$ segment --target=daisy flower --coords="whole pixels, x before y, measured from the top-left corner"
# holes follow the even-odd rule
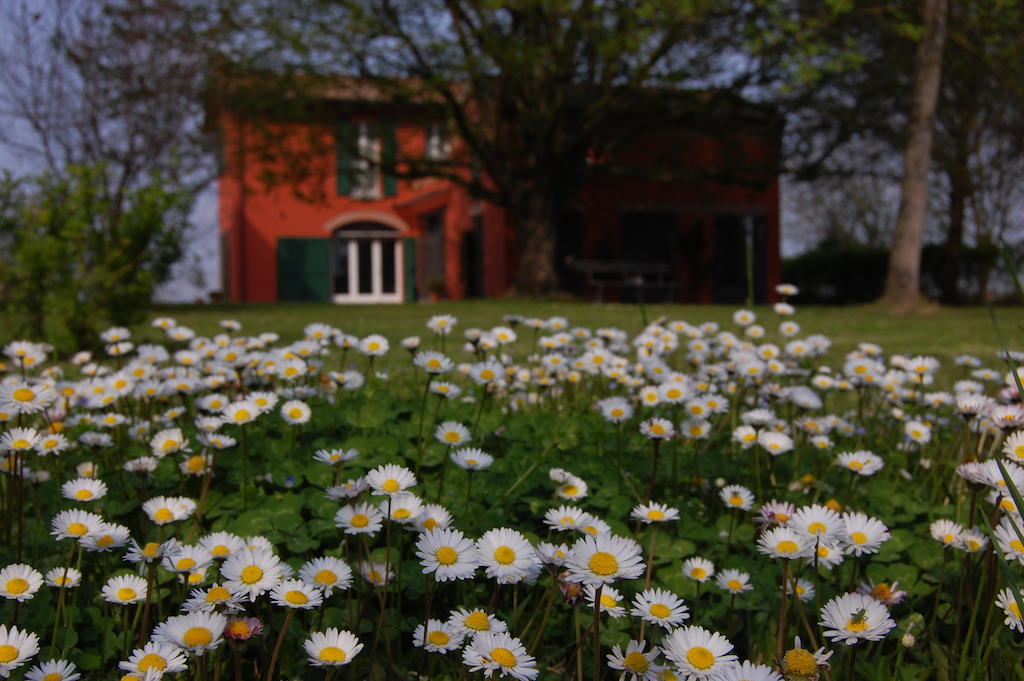
[[[931,536],[946,547],[956,546],[959,542],[964,530],[962,526],[952,521],[943,519],[940,519],[933,522],[930,526],[930,530]]]
[[[238,617],[229,619],[228,623],[224,631],[224,636],[230,639],[243,641],[248,640],[253,636],[258,635],[263,632],[263,625],[262,621],[254,617]]]
[[[325,490],[325,496],[329,499],[334,500],[351,499],[357,497],[364,491],[370,488],[364,477],[348,480],[338,485],[330,487]]]
[[[731,594],[737,594],[753,590],[753,586],[749,584],[750,574],[734,569],[724,569],[715,578],[716,585],[723,590]]]
[[[429,350],[423,350],[416,353],[413,359],[413,364],[423,370],[430,375],[438,375],[446,372],[452,369],[453,363],[449,357],[440,352]]]
[[[770,500],[761,506],[754,520],[757,524],[765,527],[782,526],[787,526],[795,511],[795,505],[791,503],[774,500]]]
[[[758,552],[774,558],[794,559],[807,557],[814,552],[814,539],[809,535],[798,532],[790,527],[776,527],[763,532],[758,539]]]
[[[309,584],[299,579],[290,579],[276,583],[270,591],[270,599],[276,605],[283,607],[309,610],[318,607],[323,601],[323,593],[320,588]]]
[[[205,549],[216,559],[226,558],[234,552],[239,550],[245,547],[245,543],[242,538],[232,533],[221,531],[201,537],[198,542],[199,546]]]
[[[460,608],[450,612],[447,624],[455,632],[464,636],[471,636],[483,632],[507,632],[507,624],[493,615],[487,613],[480,609],[468,610]]]
[[[69,510],[58,513],[51,521],[51,533],[58,540],[69,538],[79,539],[88,535],[95,534],[103,524],[103,518],[96,514],[78,510]]]
[[[243,400],[230,403],[223,408],[221,414],[226,423],[242,426],[255,420],[261,412],[261,408],[253,402],[248,400]]]
[[[882,522],[863,513],[847,513],[842,516],[845,527],[845,535],[841,538],[848,551],[856,556],[877,553],[882,543],[889,539],[890,535],[886,527]]]
[[[819,541],[810,547],[810,554],[815,564],[830,570],[842,563],[845,559],[845,554],[844,545],[837,542],[829,542]]]
[[[225,611],[238,611],[243,609],[242,601],[244,597],[242,593],[234,594],[226,587],[220,584],[215,584],[207,589],[193,589],[187,601],[181,606],[184,612],[202,611],[209,612],[221,609]]]
[[[1022,542],[1014,523],[1010,516],[1004,516],[997,527],[995,528],[994,533],[1000,551],[1004,554],[1004,558],[1008,561],[1016,560],[1024,566],[1024,542]]]
[[[146,679],[155,678],[160,679],[166,674],[173,674],[186,670],[187,666],[185,652],[177,646],[165,642],[152,640],[141,649],[134,650],[128,660],[119,663],[119,668],[130,673],[138,673],[145,674],[149,671],[153,676],[146,675]]]
[[[778,456],[793,449],[794,444],[792,438],[786,434],[767,430],[761,430],[757,437],[757,443],[773,456]]]
[[[316,585],[324,590],[324,596],[328,597],[332,594],[334,589],[343,590],[348,589],[351,585],[353,577],[352,570],[343,560],[332,557],[319,557],[306,562],[299,570],[299,578],[310,584]]]
[[[35,385],[22,381],[17,380],[7,384],[0,384],[0,410],[12,414],[29,414],[41,411],[57,398],[57,394],[50,388],[45,385]]]
[[[633,408],[629,401],[622,397],[610,397],[598,402],[597,406],[600,411],[604,419],[612,423],[620,423],[631,418],[634,412]]]
[[[590,515],[578,507],[570,506],[560,506],[560,507],[548,510],[545,514],[544,519],[545,524],[555,531],[566,531],[574,529],[579,529],[590,521]]]
[[[856,644],[862,640],[875,641],[881,640],[889,631],[896,627],[896,622],[892,620],[886,607],[877,600],[867,595],[856,593],[848,593],[830,600],[820,611],[821,619],[819,623],[826,630],[824,634],[825,638],[850,645]]]
[[[290,400],[282,404],[280,410],[280,414],[288,425],[300,425],[309,422],[312,413],[311,409],[306,403],[299,400]]]
[[[691,557],[684,562],[682,566],[682,574],[687,577],[701,583],[708,581],[715,573],[715,569],[714,565],[711,561],[701,557]]]
[[[40,437],[37,431],[32,428],[12,428],[0,435],[0,452],[6,451],[13,452],[23,452],[34,448]]]
[[[185,650],[198,657],[210,650],[217,648],[223,641],[223,633],[227,623],[227,616],[214,612],[193,612],[183,615],[170,617],[155,628],[152,637],[154,641],[169,643]]]
[[[30,600],[43,584],[43,575],[29,565],[23,564],[12,564],[0,570],[0,594],[7,599],[22,602]]]
[[[78,569],[71,567],[57,567],[48,571],[44,578],[46,584],[51,587],[68,588],[72,588],[77,587],[81,583],[82,575]]]
[[[808,602],[814,599],[816,591],[814,585],[810,581],[803,579],[798,579],[795,589],[788,582],[786,585],[786,593],[790,595],[795,595],[803,602]]]
[[[367,582],[376,587],[381,587],[387,585],[395,576],[394,570],[384,564],[386,563],[361,561],[357,565],[357,569],[361,575]],[[387,572],[384,571],[387,566]]]
[[[458,422],[452,421],[445,421],[438,425],[434,432],[435,437],[440,443],[449,447],[454,447],[467,443],[471,438],[470,430]]]
[[[640,423],[639,428],[642,434],[650,439],[659,440],[670,439],[674,434],[674,427],[672,423],[666,419],[654,417],[646,420]]]
[[[750,510],[754,502],[755,498],[752,492],[746,487],[739,485],[727,485],[720,490],[719,496],[727,508],[733,509],[737,509],[745,511]]]
[[[25,674],[25,681],[76,681],[82,676],[77,671],[77,667],[69,661],[52,659],[48,661],[35,666],[28,670]]]
[[[309,664],[316,667],[335,667],[348,664],[363,648],[357,637],[350,632],[331,627],[324,632],[314,632],[304,641],[303,646],[308,657]]]
[[[1011,589],[1008,586],[1000,591],[995,602],[996,606],[1002,609],[1005,615],[1004,624],[1011,629],[1024,634],[1024,622],[1018,600],[1024,603],[1024,590],[1021,590],[1019,598],[1015,598]]]
[[[405,524],[411,523],[421,514],[423,505],[421,500],[415,495],[409,492],[401,492],[390,496],[389,498],[381,501],[378,506],[391,520]]]
[[[690,679],[706,679],[718,676],[728,668],[736,664],[737,656],[729,653],[734,646],[722,635],[697,626],[685,626],[672,631],[662,643],[662,649],[667,659],[673,663],[679,671]]]
[[[225,586],[234,593],[246,594],[251,602],[255,602],[256,597],[270,590],[282,577],[282,570],[279,558],[270,550],[263,548],[252,549],[244,548],[230,555],[221,567],[221,574],[225,581]]]
[[[671,521],[679,519],[679,510],[664,504],[660,504],[652,501],[647,504],[640,504],[633,508],[631,513],[631,517],[646,524],[665,522]]]
[[[648,622],[661,626],[668,631],[690,618],[689,611],[683,600],[667,590],[653,588],[655,589],[646,589],[634,597],[630,614],[639,617]]]
[[[450,526],[452,521],[452,517],[449,511],[439,504],[425,504],[420,514],[415,518],[414,523],[415,527],[420,531],[446,528]]]
[[[428,619],[424,628],[424,624],[419,624],[413,632],[413,645],[418,648],[424,648],[428,651],[443,654],[456,649],[460,646],[465,635],[456,631],[447,623],[437,619]],[[424,629],[427,633],[424,638]]]
[[[493,457],[479,449],[474,448],[458,449],[450,454],[450,459],[457,465],[466,470],[483,470],[489,467],[493,461]]]
[[[39,640],[37,634],[22,630],[14,626],[9,628],[5,625],[0,625],[0,676],[5,678],[9,676],[11,671],[25,663],[30,658],[39,652]]]
[[[624,672],[620,677],[620,681],[628,677],[628,681],[658,681],[662,667],[654,662],[660,651],[658,647],[654,647],[650,652],[645,653],[646,641],[629,640],[624,654],[620,645],[616,644],[606,658],[610,668]]]
[[[355,459],[359,453],[356,449],[345,450],[343,449],[327,449],[323,450],[318,450],[314,455],[315,460],[332,465]]]
[[[164,555],[161,565],[167,570],[173,572],[186,573],[191,571],[203,569],[213,561],[212,553],[200,545],[182,545],[175,550]]]
[[[478,565],[477,552],[473,541],[465,537],[462,532],[456,529],[435,529],[421,533],[416,544],[416,554],[420,559],[424,574],[434,573],[435,581],[442,582],[459,579],[471,579]]]
[[[600,602],[600,611],[606,613],[613,618],[620,618],[625,616],[626,612],[622,602],[622,595],[619,591],[608,585],[604,585],[601,589]],[[597,590],[600,585],[590,584],[586,584],[583,589],[587,604],[592,608],[596,607]]]
[[[824,506],[815,504],[808,507],[799,508],[790,521],[789,527],[800,533],[805,534],[819,541],[833,541],[844,537],[845,523],[839,513]]]
[[[587,484],[582,478],[569,474],[565,480],[559,485],[555,492],[556,496],[563,499],[572,500],[578,500],[586,497],[588,493],[588,488]]]
[[[366,482],[372,490],[374,495],[386,495],[395,494],[406,490],[416,485],[417,481],[415,475],[407,468],[394,464],[387,464],[378,467],[368,472],[365,477]]]
[[[898,582],[894,582],[890,584],[883,582],[876,583],[870,582],[858,584],[858,592],[869,596],[887,606],[899,604],[906,596],[907,592],[902,590],[897,590]]]
[[[587,584],[609,584],[620,579],[635,579],[644,573],[644,566],[641,547],[635,540],[607,534],[595,536],[589,536],[579,539],[572,547],[567,564],[569,572],[569,581]]]
[[[979,552],[986,548],[989,542],[983,531],[978,528],[971,528],[962,532],[957,547],[966,552],[971,553]]]
[[[535,659],[529,655],[520,640],[502,632],[498,633],[487,632],[476,634],[463,651],[463,661],[471,672],[483,670],[485,676],[490,677],[496,672],[501,677],[509,676],[520,681],[532,681],[539,674]]]
[[[856,451],[837,454],[836,465],[847,469],[859,475],[866,476],[872,475],[883,468],[884,462],[882,458],[869,451]]]
[[[477,540],[476,547],[480,564],[484,567],[487,577],[495,579],[501,583],[509,583],[519,581],[528,575],[532,567],[539,562],[535,549],[521,533],[509,528],[495,528],[486,532]]]
[[[775,671],[770,667],[766,665],[759,665],[749,661],[743,661],[742,663],[733,666],[725,670],[719,677],[720,681],[783,681],[782,675]]]
[[[101,594],[107,602],[123,605],[127,605],[140,602],[146,599],[148,591],[147,583],[145,579],[136,575],[121,575],[110,578],[101,589]]]

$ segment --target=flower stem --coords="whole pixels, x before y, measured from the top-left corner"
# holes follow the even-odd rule
[[[270,681],[273,677],[273,673],[287,629],[290,625],[295,613],[295,608],[289,608],[284,622],[274,647],[267,670],[264,681]]]

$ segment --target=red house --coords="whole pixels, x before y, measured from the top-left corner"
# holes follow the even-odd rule
[[[394,303],[432,297],[462,298],[500,295],[508,289],[516,266],[516,226],[505,210],[474,198],[453,181],[436,178],[405,179],[385,171],[399,157],[444,158],[458,151],[458,141],[446,138],[442,124],[385,107],[353,91],[324,105],[333,107],[334,124],[281,121],[257,126],[223,111],[218,114],[223,143],[223,170],[219,180],[219,213],[224,294],[229,301],[332,301],[340,303]],[[608,299],[740,303],[747,294],[746,257],[748,242],[753,250],[754,289],[758,300],[769,300],[780,277],[777,160],[781,129],[771,112],[735,100],[727,109],[693,114],[644,135],[611,159],[596,150],[590,156],[592,172],[575,200],[565,207],[557,229],[556,268],[563,289],[582,296]],[[654,163],[684,171],[654,177],[646,170]],[[268,133],[284,153],[268,151]],[[727,140],[712,131],[731,129]]]

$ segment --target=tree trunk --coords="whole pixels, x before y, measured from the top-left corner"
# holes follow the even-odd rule
[[[906,311],[920,303],[920,270],[924,223],[927,209],[928,177],[933,139],[934,118],[941,80],[942,56],[945,42],[948,0],[923,0],[924,34],[917,48],[915,74],[908,142],[905,150],[900,205],[883,300],[894,309]]]
[[[554,220],[554,201],[536,192],[527,195],[515,204],[517,208],[513,217],[515,221],[519,255],[518,264],[513,281],[513,289],[516,294],[531,296],[545,296],[555,294],[559,288],[555,265],[555,250],[556,234]]]

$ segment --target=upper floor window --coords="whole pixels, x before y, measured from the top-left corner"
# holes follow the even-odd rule
[[[379,136],[373,134],[368,123],[364,121],[357,124],[357,135],[356,154],[352,161],[352,184],[351,197],[359,199],[378,199],[382,196],[380,175],[381,153],[381,140]]]
[[[438,161],[447,159],[450,155],[451,149],[450,141],[445,132],[444,126],[440,123],[431,123],[426,130],[426,134],[425,157],[429,160]]]
[[[395,171],[396,140],[394,125],[386,121],[355,121],[340,117],[335,127],[335,148],[337,191],[339,195],[361,200],[374,200],[396,195],[397,190],[397,179]]]

